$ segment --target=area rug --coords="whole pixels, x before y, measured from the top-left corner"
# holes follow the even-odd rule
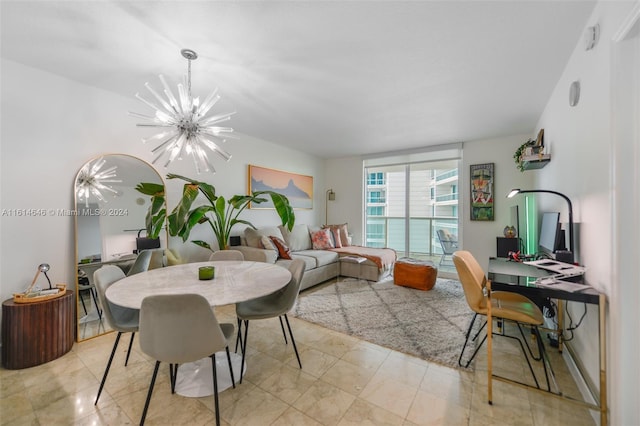
[[[450,367],[459,368],[458,358],[472,313],[466,302],[463,290],[459,281],[439,278],[431,291],[423,291],[394,285],[392,276],[377,283],[362,280],[342,278],[336,283],[327,285],[317,290],[311,289],[301,293],[296,306],[292,313],[296,317],[376,344]],[[471,341],[471,347],[466,350],[475,350]]]

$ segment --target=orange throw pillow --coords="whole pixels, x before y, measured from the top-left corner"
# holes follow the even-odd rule
[[[289,248],[283,240],[278,237],[274,236],[269,236],[269,237],[276,247],[278,251],[279,255],[280,258],[287,259],[291,259],[290,253],[290,249]]]

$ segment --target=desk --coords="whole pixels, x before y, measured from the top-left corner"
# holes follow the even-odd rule
[[[142,301],[146,296],[162,294],[200,294],[208,300],[211,306],[218,306],[237,303],[270,294],[286,286],[291,278],[291,273],[285,268],[272,264],[244,261],[208,261],[210,262],[191,263],[155,269],[130,276],[116,282],[107,289],[106,296],[110,302],[127,308],[140,309]],[[176,385],[176,392],[184,396],[196,397],[213,395],[212,373],[210,359],[206,358],[194,363],[180,365],[180,372]],[[219,389],[223,390],[231,386],[231,382],[225,354],[221,352],[224,356],[215,357],[225,361],[217,364]],[[216,266],[215,278],[211,280],[198,280],[198,271],[200,266]],[[241,356],[231,353],[234,371],[240,371]]]
[[[537,278],[550,275],[550,273],[534,266],[502,259],[491,258],[489,261],[488,278],[491,282],[491,291],[510,291],[525,295],[534,301],[546,298],[558,299],[559,348],[562,349],[562,300],[586,303],[597,305],[599,310],[599,353],[600,369],[599,373],[600,383],[599,396],[593,395],[598,404],[592,404],[540,389],[540,391],[568,401],[600,411],[601,419],[601,425],[607,425],[606,361],[606,340],[605,319],[606,299],[605,295],[599,292],[592,287],[585,285],[585,290],[577,292],[571,292],[545,287],[536,287],[534,283]],[[514,382],[507,379],[491,375],[491,369],[489,369],[489,385],[492,379],[513,383]]]

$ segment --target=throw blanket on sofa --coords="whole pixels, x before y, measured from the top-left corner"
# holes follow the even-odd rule
[[[347,247],[328,249],[335,252],[336,252],[340,255],[347,255],[364,257],[370,260],[376,264],[380,270],[385,270],[389,268],[393,265],[397,258],[395,250],[388,248],[375,248],[359,246],[345,246]]]

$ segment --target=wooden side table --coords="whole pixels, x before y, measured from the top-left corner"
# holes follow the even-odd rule
[[[42,364],[53,360],[67,353],[72,347],[75,341],[76,325],[76,305],[73,291],[67,290],[64,296],[45,301],[26,304],[16,304],[11,298],[2,303],[2,366],[7,369],[22,369]]]

